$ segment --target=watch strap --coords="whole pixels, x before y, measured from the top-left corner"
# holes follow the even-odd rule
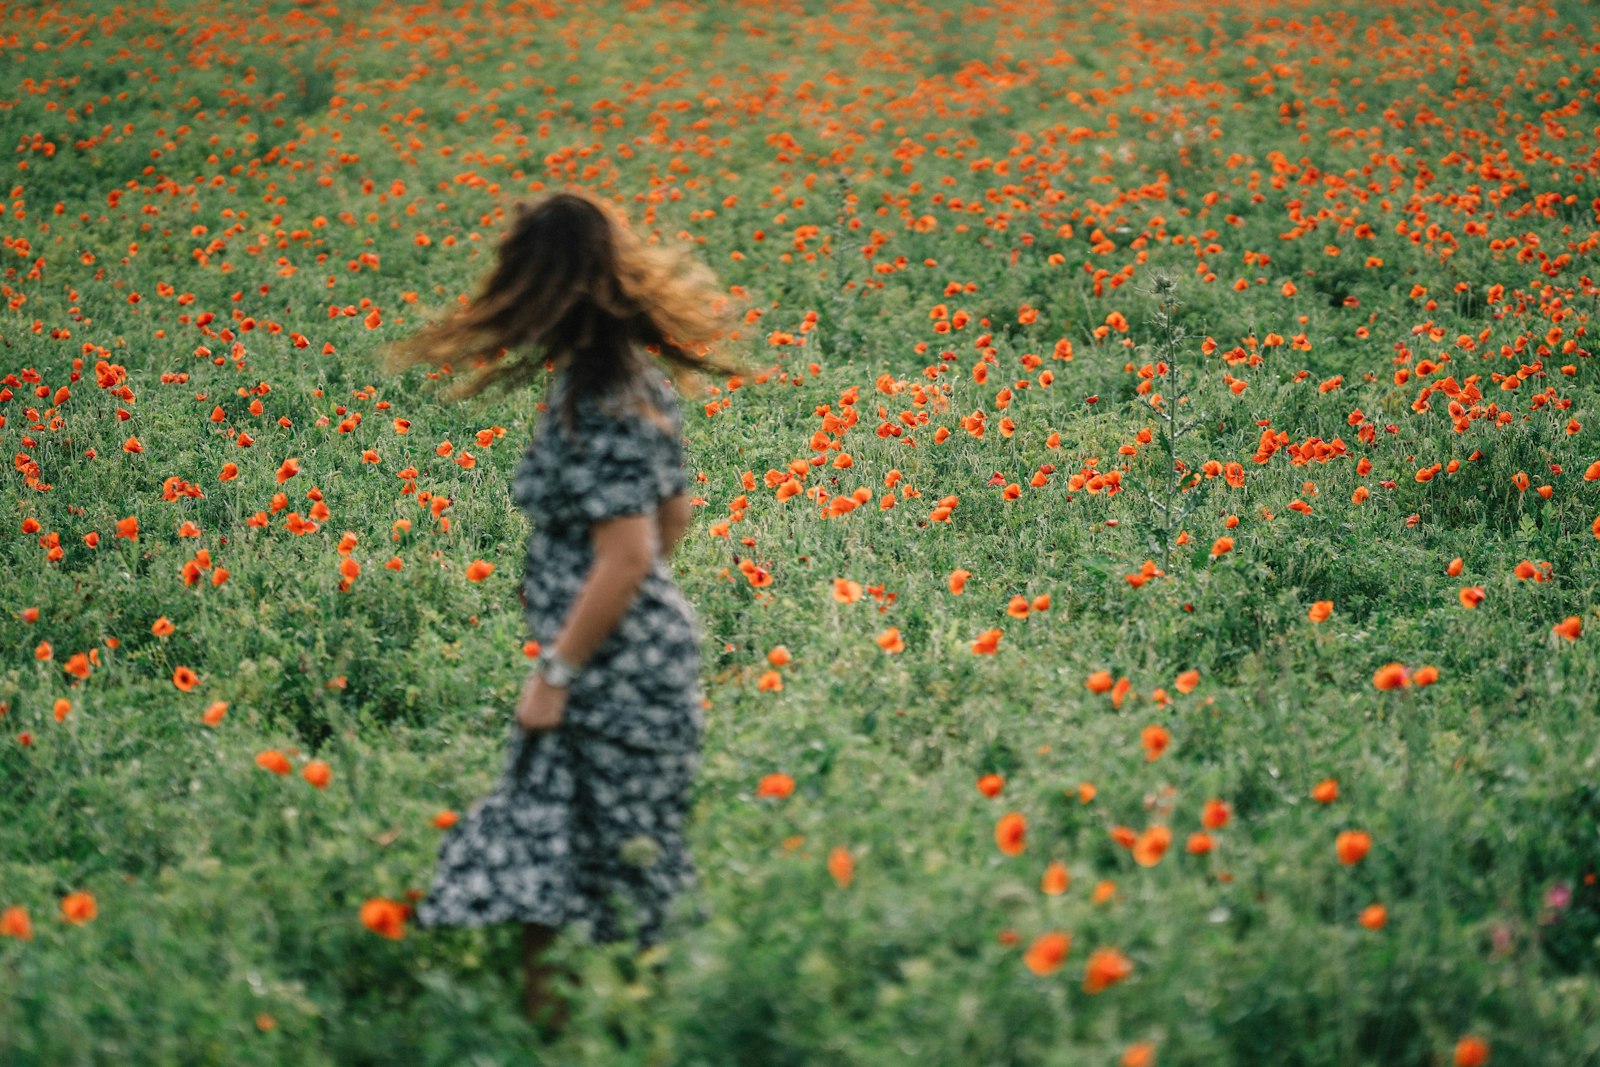
[[[577,677],[580,668],[563,657],[552,649],[546,649],[539,655],[539,672],[549,685],[564,689]]]

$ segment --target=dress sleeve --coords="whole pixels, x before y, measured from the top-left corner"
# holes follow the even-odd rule
[[[688,491],[682,440],[683,420],[676,393],[671,388],[663,387],[662,394],[664,409],[671,427],[668,443],[669,447],[661,459],[666,468],[662,473],[662,500]]]
[[[597,418],[586,428],[584,446],[571,459],[564,476],[575,512],[582,521],[590,524],[621,516],[653,512],[663,499],[682,490],[681,445],[675,433],[668,434],[645,418]]]

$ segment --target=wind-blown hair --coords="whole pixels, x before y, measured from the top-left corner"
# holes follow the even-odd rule
[[[684,248],[644,244],[604,200],[577,188],[548,195],[536,203],[514,202],[512,224],[498,246],[498,260],[470,302],[382,350],[383,369],[394,374],[416,365],[433,365],[453,376],[442,397],[451,401],[476,395],[491,387],[513,388],[530,382],[548,359],[567,368],[569,382],[560,414],[570,427],[579,397],[610,394],[631,382],[648,364],[638,349],[645,347],[665,361],[678,381],[682,372],[708,369],[731,375],[736,371],[704,353],[729,330],[728,302],[711,271]]]

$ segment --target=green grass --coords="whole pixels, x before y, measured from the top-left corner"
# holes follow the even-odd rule
[[[1570,615],[1600,626],[1590,318],[1596,309],[1596,14],[1586,4],[1212,7],[1177,3],[1046,9],[1005,1],[979,8],[836,4],[421,6],[50,4],[0,12],[0,126],[16,140],[0,202],[1,559],[0,906],[26,909],[34,938],[0,938],[0,1061],[9,1064],[1112,1064],[1145,1041],[1163,1064],[1450,1064],[1464,1035],[1485,1038],[1498,1065],[1591,1063],[1600,1055],[1600,753],[1592,631],[1569,643],[1551,630]],[[423,375],[384,378],[373,353],[470,290],[487,266],[508,200],[570,181],[602,191],[659,240],[687,239],[761,314],[727,349],[750,373],[685,396],[692,487],[704,503],[674,563],[703,627],[708,726],[691,839],[702,887],[658,960],[563,943],[584,984],[569,1032],[548,1046],[518,1017],[514,930],[370,933],[359,906],[428,885],[444,809],[463,811],[493,784],[526,659],[517,590],[527,529],[505,492],[542,388],[449,407]],[[1176,359],[1185,378],[1178,460],[1243,464],[1242,488],[1215,477],[1184,493],[1178,546],[1142,488],[1162,484],[1166,455],[1138,368]],[[857,417],[805,485],[873,500],[834,519],[804,495],[779,503],[762,476],[813,455],[811,436],[853,407]],[[1083,969],[1102,946],[1132,960],[1128,980],[1091,995]],[[1169,826],[1171,849],[1146,868],[1111,833]],[[1022,955],[1049,930],[1073,937],[1062,969],[1036,976]],[[1373,672],[1391,662],[1439,671],[1435,684],[1379,692]],[[1472,376],[1483,400],[1458,429],[1438,383]],[[1205,855],[1184,849],[1211,797],[1233,812]],[[1175,342],[1154,322],[1156,275],[1176,280]],[[1002,854],[993,829],[1007,811],[1027,816],[1026,850]],[[329,514],[305,537],[284,528],[315,487]],[[1333,842],[1344,829],[1372,835],[1365,860],[1341,865]],[[349,530],[362,574],[341,592],[338,543]],[[776,645],[794,654],[777,692],[758,687]],[[1084,684],[1101,669],[1132,687],[1119,705]],[[1123,491],[1070,489],[1092,459]],[[92,892],[94,920],[65,923],[60,899]],[[1347,446],[1326,462],[1293,459],[1312,436]],[[846,888],[825,867],[836,846],[857,863]],[[1065,894],[1040,892],[1050,860],[1071,872]],[[759,780],[791,774],[792,797],[758,798]],[[311,757],[333,767],[326,791],[297,775]],[[272,747],[298,772],[280,779],[254,762]],[[214,568],[186,586],[182,567],[204,547]],[[1052,598],[1048,611],[1006,616],[1016,596]],[[831,595],[837,577],[874,590],[848,605]],[[1151,761],[1140,740],[1152,724],[1173,740]],[[1167,572],[1137,589],[1124,578],[1150,559]],[[1264,427],[1293,445],[1254,462]],[[98,661],[81,683],[62,668],[93,648]],[[775,579],[756,590],[737,567],[748,557]],[[1514,577],[1521,561],[1552,566],[1549,582]],[[872,639],[892,625],[907,647],[889,655]],[[972,321],[936,333],[935,305]],[[1375,902],[1388,909],[1382,930],[1356,921]],[[205,494],[162,499],[172,476]]]

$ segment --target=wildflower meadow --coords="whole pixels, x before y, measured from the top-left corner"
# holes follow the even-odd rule
[[[1600,232],[1600,7],[1575,0],[943,2],[939,0],[465,0],[461,3],[0,1],[0,648],[0,1065],[388,1065],[1524,1065],[1600,1063],[1600,375],[1590,350]],[[515,929],[420,931],[409,922],[446,828],[495,782],[532,645],[517,598],[528,526],[506,493],[545,387],[446,404],[447,372],[385,375],[377,351],[474,292],[515,201],[576,184],[608,198],[652,241],[691,243],[739,312],[722,352],[742,373],[691,382],[683,403],[694,521],[672,566],[704,629],[705,742],[690,839],[700,880],[670,938],[647,955],[564,940],[556,951],[581,978],[569,1028],[545,1042],[517,1011]]]

